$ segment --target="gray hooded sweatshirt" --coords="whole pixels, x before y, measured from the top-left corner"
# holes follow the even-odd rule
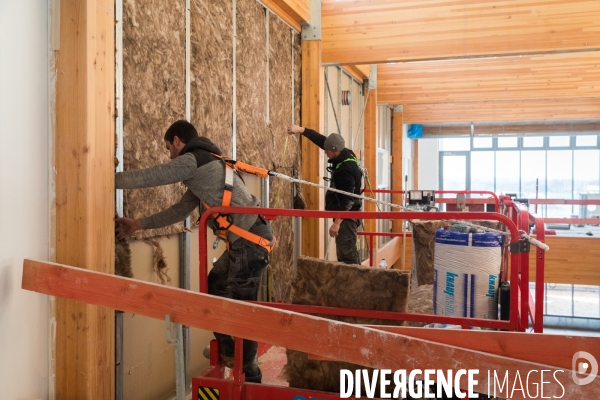
[[[137,170],[116,173],[116,189],[133,189],[165,185],[179,182],[183,182],[188,189],[179,202],[165,210],[142,219],[142,223],[145,228],[154,229],[170,225],[184,220],[198,206],[203,210],[202,203],[212,206],[221,206],[224,191],[225,179],[225,166],[224,161],[210,153],[221,155],[221,150],[206,137],[198,137],[193,139],[185,146],[177,157],[168,163]],[[234,182],[230,206],[247,207],[258,207],[261,201],[251,194],[238,174],[234,172]],[[249,230],[257,219],[257,215],[232,214],[234,224],[245,230]],[[228,239],[231,244],[240,237],[229,232]]]

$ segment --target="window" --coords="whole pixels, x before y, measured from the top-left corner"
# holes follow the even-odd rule
[[[459,151],[470,150],[470,138],[464,137],[466,138],[446,138],[440,140],[440,151]]]
[[[572,182],[573,184],[572,150],[549,150],[547,153],[547,198],[556,199],[571,199],[573,195]],[[559,205],[546,205],[546,215],[554,218],[563,217],[569,217],[573,211],[571,206]]]
[[[519,151],[498,151],[496,154],[496,193],[504,193],[502,194],[513,193],[518,194],[520,191],[520,156]]]
[[[520,196],[527,198],[536,198],[536,181],[537,183],[537,194],[538,198],[545,198],[546,188],[546,151],[544,150],[521,151],[521,187]]]
[[[471,188],[474,190],[480,190],[495,191],[495,151],[475,151],[471,153]]]
[[[553,136],[549,137],[549,147],[570,147],[570,137],[568,136]]]
[[[493,138],[489,137],[475,137],[477,138],[473,138],[473,147],[476,148],[492,148],[493,146]]]
[[[576,147],[596,147],[598,143],[598,137],[594,135],[590,135],[586,136],[577,136],[576,139]]]
[[[524,148],[539,147],[539,148],[544,147],[544,137],[523,137],[523,146]]]
[[[574,192],[575,198],[580,198],[579,194],[586,193],[597,193],[600,175],[599,154],[598,150],[575,150],[574,153],[573,165],[574,169],[573,173],[574,181]]]
[[[516,137],[501,137],[497,139],[498,141],[498,148],[514,148],[518,147],[518,138]]]

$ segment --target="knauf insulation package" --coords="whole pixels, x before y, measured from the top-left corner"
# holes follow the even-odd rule
[[[495,233],[463,233],[440,229],[436,231],[434,258],[434,285],[433,296],[434,314],[467,317],[494,319],[498,319],[498,293],[501,258],[502,235]]]

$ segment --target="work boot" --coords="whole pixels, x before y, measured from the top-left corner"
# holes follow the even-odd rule
[[[245,377],[245,381],[251,383],[262,383],[262,373],[258,365],[254,364],[254,365],[247,367],[244,368]]]

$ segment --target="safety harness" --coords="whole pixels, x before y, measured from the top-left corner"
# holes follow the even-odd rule
[[[275,245],[275,236],[271,241],[233,224],[233,217],[229,214],[213,213],[212,215],[218,226],[218,238],[225,241],[229,250],[230,244],[227,238],[227,232],[230,232],[252,243],[254,243],[264,248],[270,253]],[[210,153],[214,156],[222,160],[225,166],[225,183],[221,206],[228,207],[231,203],[234,181],[234,174],[237,170],[253,174],[259,176],[266,175],[265,170],[251,166],[247,164],[231,160],[214,153]],[[210,208],[206,203],[202,202],[206,209]]]
[[[356,163],[360,170],[361,166],[360,164],[355,156],[350,156],[350,157],[343,160],[336,164],[335,163],[335,167],[328,167],[327,170],[331,173],[340,168],[341,165],[346,162],[352,162]],[[356,206],[360,207],[362,204],[361,200],[357,198],[353,198],[353,207],[357,207]],[[335,183],[335,181],[331,178],[325,178],[323,179],[330,183],[330,187],[335,189],[336,188]],[[365,191],[361,189],[361,194]]]

